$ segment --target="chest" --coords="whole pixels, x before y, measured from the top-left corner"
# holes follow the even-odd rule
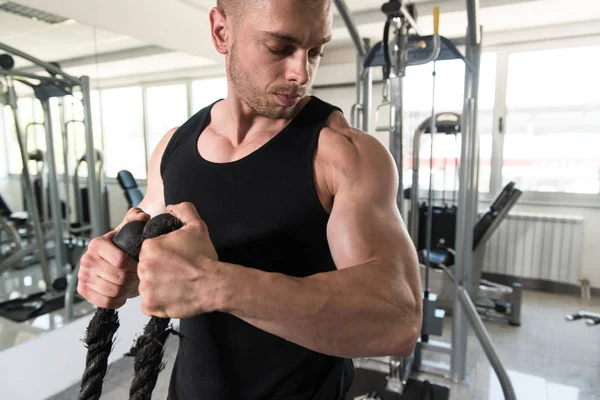
[[[299,154],[287,154],[283,152],[269,152],[269,157],[263,157],[254,152],[243,158],[225,163],[217,163],[183,153],[172,158],[163,175],[164,192],[166,204],[178,204],[182,202],[192,202],[207,225],[213,242],[217,249],[234,248],[252,243],[261,245],[252,248],[281,248],[281,239],[290,242],[301,241],[318,227],[320,236],[326,230],[327,210],[324,206],[326,199],[326,188],[320,188],[316,176],[314,157],[305,157]]]

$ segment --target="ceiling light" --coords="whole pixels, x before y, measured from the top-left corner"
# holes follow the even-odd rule
[[[37,21],[44,22],[50,24],[56,24],[61,23],[69,19],[62,17],[42,11],[26,6],[9,1],[0,1],[0,10],[5,12],[17,15]]]

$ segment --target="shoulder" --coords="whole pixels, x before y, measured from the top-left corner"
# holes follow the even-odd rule
[[[326,167],[329,185],[335,195],[342,185],[353,184],[360,184],[369,186],[387,183],[390,187],[397,183],[398,176],[395,163],[390,153],[380,141],[369,134],[354,128],[349,124],[341,113],[336,111],[329,118],[322,130],[319,138],[316,161]]]
[[[173,139],[180,127],[176,127],[169,130],[162,138],[156,146],[152,153],[150,159],[150,163],[156,163],[158,168],[162,175],[162,172],[165,166],[165,156],[169,156],[169,153],[173,151]]]

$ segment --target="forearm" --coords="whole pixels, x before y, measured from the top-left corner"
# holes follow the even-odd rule
[[[226,307],[230,313],[261,329],[307,348],[321,353],[350,358],[370,356],[403,355],[410,351],[420,330],[421,316],[420,290],[398,275],[393,268],[373,263],[315,275],[305,278],[297,278],[240,267],[232,268],[237,283]]]

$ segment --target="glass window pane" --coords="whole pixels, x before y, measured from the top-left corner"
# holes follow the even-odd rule
[[[179,126],[185,122],[187,118],[187,104],[186,87],[183,83],[177,85],[173,85],[148,88],[146,93],[147,109],[147,134],[148,154],[149,158],[158,143],[167,132],[173,128]]]
[[[123,169],[129,170],[135,176],[145,180],[146,174],[143,123],[142,90],[139,86],[124,88],[104,90],[101,94],[104,148],[104,169],[107,177],[116,178],[118,172]]]
[[[510,54],[508,64],[507,107],[510,109],[532,107],[563,106],[584,106],[597,103],[600,80],[596,79],[597,73],[597,65],[596,61],[600,52],[600,46],[586,46],[588,47],[566,48],[516,53]]]
[[[426,65],[408,68],[405,81],[404,98],[405,102],[404,115],[404,144],[405,152],[404,165],[405,187],[412,185],[412,153],[414,132],[423,121],[431,116],[431,110],[433,83],[432,77],[433,67],[431,63]],[[493,109],[495,101],[496,52],[482,53],[480,69],[480,77],[478,115],[478,128],[480,149],[479,192],[488,192],[490,188],[493,123]],[[439,61],[436,66],[436,91],[435,95],[436,113],[447,111],[462,114],[464,97],[464,64],[461,60]],[[433,150],[433,186],[435,190],[444,191],[458,190],[458,173],[457,166],[460,160],[461,144],[460,135],[457,139],[450,137],[435,136]],[[425,135],[421,141],[419,175],[419,186],[424,189],[429,187],[430,150],[431,144],[429,135]]]
[[[522,190],[545,192],[600,193],[600,163],[596,150],[600,142],[600,112],[597,107],[597,94],[600,90],[600,80],[589,78],[595,76],[595,59],[600,50],[600,46],[549,50],[510,54],[508,68],[506,133],[504,137],[503,182],[515,181]]]
[[[227,97],[227,82],[226,78],[218,78],[216,79],[206,79],[194,81],[192,85],[193,113],[195,113],[217,100],[222,99]]]

